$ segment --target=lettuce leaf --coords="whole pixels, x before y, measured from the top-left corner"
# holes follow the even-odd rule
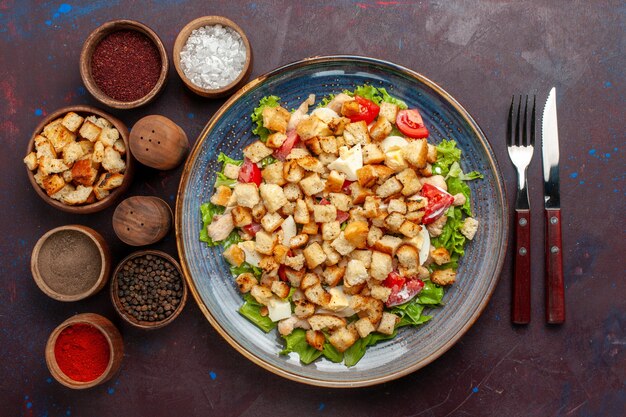
[[[397,336],[397,331],[395,331],[390,335],[386,335],[379,333],[371,333],[364,338],[359,339],[349,348],[344,352],[344,364],[348,367],[355,366],[364,355],[367,348],[369,346],[375,345],[381,341],[388,340],[393,338]]]
[[[228,156],[222,152],[218,155],[217,161],[220,162],[224,164],[229,163],[235,165],[240,166],[242,165],[244,161],[242,160],[237,160],[232,158]],[[223,168],[222,171],[223,173]]]
[[[306,342],[306,332],[302,329],[294,329],[291,334],[283,336],[286,342],[286,346],[279,354],[286,355],[292,352],[298,353],[301,362],[305,364],[309,364],[321,356],[324,353],[315,349]]]
[[[263,306],[255,300],[250,294],[245,294],[244,297],[245,303],[239,308],[239,313],[258,327],[262,330],[267,333],[269,332],[278,325],[269,318],[270,317],[260,315],[260,308]]]
[[[334,99],[335,95],[336,94],[330,94],[330,95],[323,97],[316,107],[316,108],[325,107]]]
[[[265,107],[277,107],[280,103],[279,104],[280,97],[272,95],[264,97],[259,101],[259,105],[255,108],[250,116],[251,117],[252,125],[257,127],[253,127],[252,133],[258,135],[261,141],[265,142],[270,133],[267,128],[263,127],[263,123],[262,112]]]
[[[220,186],[226,186],[230,188],[234,188],[238,181],[236,179],[232,179],[225,176],[226,175],[222,172],[218,172],[217,175],[216,181],[214,185],[215,189],[216,188]]]
[[[448,175],[450,168],[454,162],[459,162],[461,157],[461,150],[457,148],[457,143],[453,140],[444,140],[437,146],[437,162],[433,166],[433,171],[444,176]]]
[[[418,295],[416,299],[419,304],[426,305],[441,305],[444,294],[444,288],[439,286],[429,280],[424,280],[424,287]]]
[[[203,224],[201,231],[200,230],[199,240],[208,244],[208,246],[215,246],[219,245],[219,242],[215,242],[208,236],[207,226],[212,222],[214,215],[223,213],[225,209],[224,207],[215,205],[215,204],[209,202],[205,202],[200,206],[201,216]]]
[[[262,169],[276,162],[278,160],[273,156],[271,155],[266,157],[260,161],[261,169]]]
[[[236,277],[243,273],[252,273],[255,277],[260,278],[262,274],[261,268],[253,266],[246,262],[243,262],[240,266],[235,266],[233,264],[230,268],[230,272],[232,276]]]
[[[379,104],[382,102],[386,102],[397,105],[401,109],[406,109],[407,107],[405,102],[392,96],[387,92],[385,88],[377,88],[367,84],[360,86],[356,87],[353,92],[345,91],[343,92],[350,95],[358,95],[369,100],[375,102],[373,103]]]
[[[463,217],[462,208],[451,206],[446,213],[448,218],[441,235],[431,240],[431,244],[435,247],[445,247],[451,255],[456,255],[457,258],[464,255],[464,247],[466,239],[464,235],[459,231],[463,223]],[[446,264],[437,268],[438,269],[446,269],[450,265]]]

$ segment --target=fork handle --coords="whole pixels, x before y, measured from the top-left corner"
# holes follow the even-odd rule
[[[530,255],[530,210],[526,210],[516,209],[515,214],[516,243],[515,247],[514,268],[513,296],[512,311],[512,322],[518,324],[527,324],[530,322],[531,290]]]
[[[561,217],[560,209],[545,209],[546,231],[546,245],[545,249],[546,269],[545,275],[546,285],[546,321],[551,324],[562,324],[565,320],[564,282],[562,256]]]

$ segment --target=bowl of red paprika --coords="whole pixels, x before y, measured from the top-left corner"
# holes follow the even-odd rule
[[[169,67],[168,56],[162,41],[154,31],[142,23],[131,20],[114,20],[105,23],[94,30],[84,42],[80,57],[80,74],[86,88],[95,98],[107,106],[119,109],[129,109],[138,107],[153,101],[165,85]]]
[[[123,356],[123,343],[121,335],[115,326],[105,317],[92,313],[85,313],[76,315],[66,320],[53,330],[48,340],[45,351],[46,363],[51,374],[60,384],[73,389],[87,389],[106,382],[119,370]]]

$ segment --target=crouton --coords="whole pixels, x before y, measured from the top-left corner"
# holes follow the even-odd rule
[[[432,282],[438,285],[445,286],[450,285],[454,283],[456,279],[456,272],[452,269],[446,269],[442,270],[436,270],[432,272],[431,277]]]
[[[97,200],[101,200],[107,197],[110,193],[110,191],[108,190],[106,190],[96,186],[96,187],[93,188],[93,192]]]
[[[327,222],[322,223],[321,227],[322,235],[322,239],[326,241],[331,241],[338,237],[341,232],[341,227],[339,221],[333,221]]]
[[[312,221],[304,225],[303,226],[301,232],[306,234],[313,235],[317,234],[319,228],[318,224]]]
[[[348,124],[345,128],[343,134],[344,139],[347,146],[351,147],[357,144],[365,145],[370,142],[370,138],[369,133],[366,122],[361,120],[361,121],[356,122]]]
[[[431,164],[435,163],[437,160],[438,156],[437,152],[437,148],[436,146],[432,144],[428,144],[427,153],[427,162]]]
[[[300,138],[305,142],[315,137],[328,136],[332,135],[332,131],[329,129],[327,124],[323,122],[320,118],[315,115],[313,115],[300,122],[296,127],[296,131]]]
[[[402,243],[402,239],[394,236],[388,235],[384,235],[379,239],[372,245],[373,249],[386,253],[390,255],[394,256],[397,249]]]
[[[407,205],[405,201],[401,199],[393,199],[389,200],[387,209],[388,213],[398,212],[398,213],[402,214],[406,214],[407,210]]]
[[[478,220],[475,219],[471,217],[467,217],[464,221],[460,229],[461,232],[467,239],[472,240],[474,237],[478,229],[479,224]]]
[[[331,204],[337,208],[337,209],[342,211],[347,212],[351,209],[352,205],[352,201],[351,197],[343,193],[329,193],[328,198]]]
[[[414,246],[407,244],[403,244],[397,249],[396,254],[398,261],[399,265],[409,269],[416,269],[419,265],[419,255],[418,251]]]
[[[296,160],[304,157],[310,155],[310,153],[306,148],[300,147],[293,147],[290,152],[285,159],[288,161],[292,160]]]
[[[254,183],[238,183],[234,186],[233,193],[233,197],[237,205],[245,207],[252,208],[260,202],[259,191]]]
[[[333,315],[329,314],[315,314],[310,317],[307,320],[313,330],[319,331],[324,330],[331,330],[346,326],[347,321],[343,318]]]
[[[297,183],[301,181],[304,176],[304,169],[298,165],[296,160],[292,160],[290,161],[286,161],[283,165],[283,178],[287,181],[291,183]]]
[[[385,280],[389,274],[393,269],[393,262],[392,258],[389,254],[377,251],[372,251],[372,258],[370,270],[371,277],[380,281]]]
[[[378,143],[369,143],[362,147],[363,164],[379,164],[385,161],[385,155],[382,151]]]
[[[264,143],[259,140],[257,140],[243,149],[244,156],[248,158],[251,162],[255,163],[259,162],[266,157],[271,155],[273,152],[273,150],[265,145]]]
[[[418,169],[426,167],[427,162],[428,150],[428,146],[426,139],[414,139],[409,141],[409,144],[402,149],[405,160],[410,163],[413,167]]]
[[[235,280],[236,283],[241,293],[246,293],[250,292],[253,287],[258,285],[258,281],[252,273],[241,273]],[[232,245],[231,248],[235,246],[236,245]]]
[[[386,335],[390,335],[394,332],[396,324],[400,321],[400,317],[394,314],[386,312],[383,312],[382,317],[377,329],[378,332]]]
[[[300,288],[302,290],[306,290],[306,289],[318,284],[321,282],[319,276],[314,273],[305,273],[301,281]]]
[[[405,221],[405,216],[398,212],[394,212],[385,217],[384,224],[387,229],[392,232],[397,233],[402,225]]]
[[[447,221],[447,215],[443,215],[437,219],[433,222],[427,225],[426,227],[429,233],[430,237],[437,237],[441,235],[443,231],[443,229]]]
[[[379,205],[380,207],[380,198],[373,196],[366,197],[362,207],[363,210],[361,214],[366,218],[374,218],[380,214]]]
[[[308,209],[305,202],[301,199],[296,200],[296,205],[294,213],[294,219],[296,223],[302,224],[306,224],[310,222],[310,217]]]
[[[452,204],[454,206],[463,206],[466,202],[467,200],[464,194],[462,193],[457,193],[453,196],[454,198],[454,200]]]
[[[372,190],[368,188],[363,187],[357,182],[353,182],[355,183],[350,184],[349,188],[351,193],[352,199],[352,204],[362,204],[368,196],[372,196],[373,194]]]
[[[345,237],[344,232],[341,232],[340,234],[331,244],[332,247],[343,256],[346,256],[352,252],[356,247],[349,242]]]
[[[123,140],[121,139],[117,139],[119,140],[116,140],[112,147],[113,147],[113,149],[123,155],[126,153],[126,146]],[[80,143],[84,142],[88,143],[92,143],[88,141],[82,141],[78,143]]]
[[[384,198],[394,195],[398,193],[402,190],[402,184],[394,177],[390,178],[377,188],[376,193],[379,197]]]
[[[324,166],[316,157],[308,155],[310,156],[303,157],[296,160],[299,166],[301,166],[304,170],[313,172],[322,173],[324,172]]]
[[[291,115],[287,110],[280,106],[272,107],[266,107],[262,111],[263,126],[269,130],[275,132],[286,133],[287,125]]]
[[[263,230],[259,230],[256,234],[255,239],[255,248],[257,252],[267,255],[271,255],[275,244],[276,244],[276,236],[268,233]]]
[[[337,213],[337,209],[331,204],[322,205],[317,203],[313,208],[313,215],[315,223],[321,223],[332,222],[336,220]]]
[[[243,263],[245,259],[245,255],[242,249],[236,245],[233,244],[224,250],[223,255],[226,260],[232,265],[239,266]]]
[[[250,290],[250,293],[258,303],[266,306],[273,297],[273,294],[269,288],[259,285],[253,285]]]
[[[326,259],[326,255],[319,243],[313,243],[303,250],[303,254],[305,258],[308,268],[312,269],[323,263]]]
[[[267,213],[261,218],[260,222],[264,230],[268,232],[268,233],[272,233],[281,226],[284,220],[278,213]]]
[[[98,140],[102,142],[106,147],[113,147],[117,140],[120,139],[119,131],[114,128],[105,127],[102,130],[98,138]]]
[[[370,288],[370,296],[385,303],[388,299],[391,294],[392,290],[391,288],[386,287],[382,285],[372,285]]]
[[[223,206],[227,206],[230,200],[232,195],[232,191],[230,187],[226,186],[220,185],[211,197],[210,202],[216,205]]]
[[[283,175],[283,162],[277,160],[276,162],[265,167],[262,171],[262,177],[265,182],[271,184],[275,184],[281,186],[283,186],[286,182]]]
[[[396,171],[390,168],[385,165],[373,165],[373,166],[376,170],[378,178],[377,182],[379,183],[377,184],[382,184],[390,178]]]
[[[224,166],[223,170],[224,174],[227,178],[234,179],[238,179],[239,174],[241,167],[237,165],[229,163],[225,163]]]
[[[289,242],[289,247],[293,249],[298,248],[300,248],[307,244],[309,240],[309,235],[305,234],[298,234],[290,239]]]
[[[286,134],[279,132],[275,132],[277,133],[270,134],[267,139],[265,145],[270,148],[276,149],[280,148],[287,138]]]
[[[443,247],[440,247],[435,249],[431,250],[430,254],[434,261],[437,265],[442,265],[446,263],[450,262],[451,258],[450,254],[447,250],[447,249]]]
[[[426,167],[423,168],[418,170],[419,175],[420,175],[423,177],[429,177],[433,175],[432,165],[428,163],[427,162]]]
[[[71,132],[75,133],[79,129],[83,122],[84,118],[73,112],[68,112],[63,118],[61,124],[67,129]]]
[[[71,169],[65,171],[61,174],[63,178],[66,183],[71,183],[73,180]]]
[[[400,172],[405,169],[408,168],[408,164],[404,158],[402,149],[393,149],[393,150],[386,151],[384,165],[390,169],[394,172]]]
[[[361,260],[353,259],[348,262],[343,279],[346,284],[351,286],[355,286],[360,284],[366,282],[369,276],[368,272],[365,266]]]
[[[346,126],[350,123],[350,119],[349,119],[345,117],[336,117],[331,119],[328,123],[328,127],[332,134],[336,136],[342,135],[344,131]],[[339,144],[336,145],[339,147]]]
[[[319,140],[319,144],[321,148],[322,152],[331,154],[336,155],[338,154],[338,150],[337,141],[335,137],[336,136],[322,136],[318,138]]]
[[[284,299],[285,298],[289,295],[290,290],[290,286],[286,282],[280,281],[273,281],[271,285],[271,291],[279,297]]]
[[[126,165],[120,154],[111,147],[106,147],[104,151],[104,155],[102,161],[102,167],[108,171],[112,173],[117,173],[125,171]]]
[[[235,206],[230,213],[233,219],[233,222],[236,227],[243,227],[251,224],[253,219],[252,220],[251,210],[248,208],[239,206]]]
[[[91,142],[95,142],[98,138],[103,128],[89,120],[85,120],[81,127],[79,131],[79,135],[83,138],[88,140]]]
[[[305,142],[307,149],[309,149],[313,154],[318,155],[322,153],[323,152],[320,143],[319,138],[316,136],[309,139]]]
[[[360,248],[362,249],[366,247],[367,240],[367,236],[369,229],[368,223],[365,221],[353,221],[348,223],[344,231],[345,238],[350,244],[356,248]]]
[[[49,196],[56,193],[62,189],[66,184],[62,177],[58,174],[54,174],[48,176],[43,179],[43,187]]]
[[[54,194],[50,195],[51,198],[55,200],[63,202],[64,198],[66,198],[69,194],[75,190],[74,186],[70,184],[65,184],[65,186]]]
[[[303,194],[300,188],[297,184],[291,183],[289,183],[282,187],[286,198],[290,201],[295,201],[302,198]]]
[[[365,317],[371,321],[374,325],[378,324],[381,319],[384,307],[384,304],[379,300],[372,297],[356,294],[350,300],[350,306],[361,318]]]
[[[303,191],[307,196],[311,196],[323,191],[325,187],[325,183],[323,179],[321,179],[317,173],[314,173],[305,178],[300,181],[300,186]]]
[[[393,128],[389,120],[384,117],[379,117],[375,123],[372,126],[369,131],[370,137],[374,140],[379,142],[386,138],[391,132]]]
[[[359,114],[361,110],[359,103],[354,99],[349,99],[351,100],[345,100],[342,104],[341,109],[340,111],[341,115],[348,117],[355,116],[359,115]]]
[[[361,187],[369,188],[375,185],[377,181],[378,177],[376,168],[372,165],[364,165],[363,167],[357,170],[357,181]]]
[[[387,102],[381,102],[379,106],[380,106],[379,117],[383,117],[390,122],[395,124],[396,119],[399,111],[399,107],[395,104]]]
[[[278,269],[280,265],[276,261],[273,256],[269,255],[267,256],[263,256],[259,262],[259,266],[264,272],[265,282],[262,276],[261,284],[269,287],[268,281],[273,281],[278,279],[277,275]]]
[[[403,186],[402,191],[403,196],[410,196],[415,194],[421,190],[422,185],[413,169],[407,168],[396,175],[396,179],[397,178]]]
[[[44,128],[43,135],[47,137],[47,138],[54,148],[56,152],[61,152],[65,146],[76,141],[76,134],[67,129],[63,124],[57,123],[52,126],[52,123]]]
[[[307,343],[316,350],[321,351],[324,349],[325,340],[325,336],[323,332],[309,329],[310,330],[306,330],[305,337]]]
[[[34,140],[37,160],[39,161],[44,158],[57,159],[57,152],[52,145],[49,140],[43,136],[37,135]]]
[[[23,160],[29,170],[32,171],[36,169],[38,165],[37,157],[35,152],[30,152]]]
[[[332,287],[337,286],[343,278],[345,274],[346,267],[342,267],[335,265],[330,265],[325,268],[322,274],[323,279],[324,277],[324,282],[327,286]]]
[[[305,299],[294,301],[294,313],[298,318],[305,319],[311,317],[315,312],[315,304],[310,302]]]
[[[335,349],[340,352],[344,352],[356,342],[359,338],[358,333],[354,326],[350,326],[346,327],[342,327],[338,329],[331,334],[328,339]]]
[[[304,290],[304,294],[307,299],[311,302],[323,307],[327,306],[330,300],[330,294],[324,290],[320,283],[312,286]]]
[[[39,162],[39,166],[44,176],[45,175],[49,175],[59,173],[61,173],[69,168],[63,161],[62,159],[58,159],[42,158]]]
[[[380,228],[375,226],[371,226],[368,232],[367,237],[367,246],[373,247],[376,243],[377,242],[383,237],[384,233]]]
[[[341,256],[332,246],[330,241],[323,241],[322,244],[322,248],[326,254],[327,256],[327,260],[326,258],[325,264],[329,266],[331,265],[335,265],[341,260]]]
[[[366,318],[362,318],[355,322],[355,327],[360,337],[363,338],[367,337],[370,333],[376,330],[376,329],[372,323]]]
[[[260,202],[253,206],[251,210],[251,214],[255,222],[260,222],[267,212],[265,205],[261,202]]]
[[[83,151],[83,155],[85,156],[94,152],[94,143],[93,143],[88,140],[81,140],[77,142],[81,147]],[[114,148],[115,150],[115,145]]]
[[[345,175],[332,169],[326,181],[326,190],[330,192],[341,192],[345,181]]]
[[[93,190],[91,186],[87,187],[80,185],[74,190],[64,197],[62,201],[66,204],[71,205],[75,205],[84,204],[88,199]]]

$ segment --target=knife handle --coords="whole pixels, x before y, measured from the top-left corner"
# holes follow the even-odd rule
[[[551,324],[562,324],[565,320],[564,282],[562,256],[561,217],[560,209],[545,209],[546,225],[546,246],[545,250],[546,268],[545,276],[546,284],[546,321]]]
[[[531,299],[531,281],[530,258],[530,210],[515,210],[515,216],[516,242],[515,246],[514,269],[513,295],[512,312],[512,322],[518,324],[528,324],[530,321]]]

